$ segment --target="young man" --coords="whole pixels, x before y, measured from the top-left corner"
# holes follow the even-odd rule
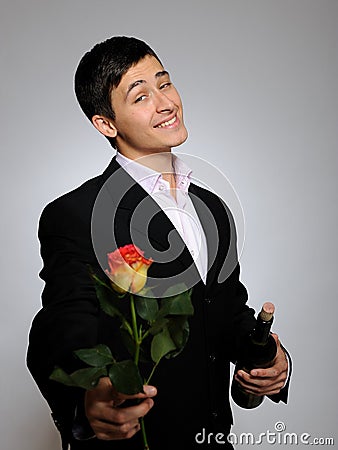
[[[207,434],[223,433],[223,448],[232,447],[225,441],[233,421],[229,401],[229,363],[238,357],[241,340],[254,326],[254,311],[246,305],[247,293],[239,278],[234,225],[226,205],[213,194],[191,183],[191,170],[170,151],[187,139],[180,97],[161,61],[147,44],[134,38],[114,37],[97,45],[81,59],[75,78],[75,90],[80,106],[97,130],[108,138],[117,153],[104,173],[51,203],[44,210],[40,220],[39,235],[44,266],[40,274],[46,285],[42,294],[43,307],[33,321],[27,359],[29,369],[50,406],[56,425],[61,433],[64,448],[79,449],[142,449],[139,418],[146,415],[148,439],[151,449],[194,448],[220,448],[213,436],[203,444],[196,442],[196,435],[205,429]],[[98,271],[108,252],[132,242],[154,260],[147,274],[164,287],[183,281],[193,289],[194,314],[190,320],[190,335],[187,345],[180,355],[170,361],[162,360],[150,385],[144,388],[144,394],[126,396],[116,391],[108,378],[103,378],[95,389],[86,392],[50,381],[49,377],[56,364],[70,372],[79,366],[72,351],[102,343],[109,345],[115,354],[122,355],[124,351],[115,322],[100,310],[88,272],[88,263]],[[286,402],[288,363],[277,337],[278,352],[273,366],[250,374],[240,373],[237,378],[247,391]],[[129,405],[125,401],[134,398],[141,400],[136,404]]]

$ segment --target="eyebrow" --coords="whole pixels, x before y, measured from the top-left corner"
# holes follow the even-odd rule
[[[129,85],[126,94],[126,99],[132,89],[140,84],[142,84],[146,83],[146,81],[141,79],[133,82]],[[164,70],[156,73],[155,76],[156,79],[160,78],[164,76],[169,76],[169,75],[168,71]]]

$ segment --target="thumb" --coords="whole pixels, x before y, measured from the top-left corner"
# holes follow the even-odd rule
[[[278,335],[275,333],[271,333],[272,337],[274,338],[277,345],[281,344],[280,343]]]
[[[157,390],[156,387],[149,385],[144,385],[143,388],[144,392],[146,396],[151,397],[155,396],[157,394]]]

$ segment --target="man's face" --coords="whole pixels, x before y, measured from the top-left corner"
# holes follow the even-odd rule
[[[119,152],[132,159],[149,154],[161,152],[169,152],[171,148],[179,145],[187,139],[187,131],[184,124],[181,99],[176,89],[171,82],[169,75],[155,57],[147,55],[124,74],[118,87],[113,90],[111,96],[112,107],[115,113],[113,124],[117,131],[116,141]]]

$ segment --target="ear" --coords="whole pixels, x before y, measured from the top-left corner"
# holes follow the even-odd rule
[[[117,134],[117,130],[112,120],[106,118],[106,117],[98,115],[94,115],[92,118],[92,122],[94,126],[99,132],[108,137],[115,138]]]

